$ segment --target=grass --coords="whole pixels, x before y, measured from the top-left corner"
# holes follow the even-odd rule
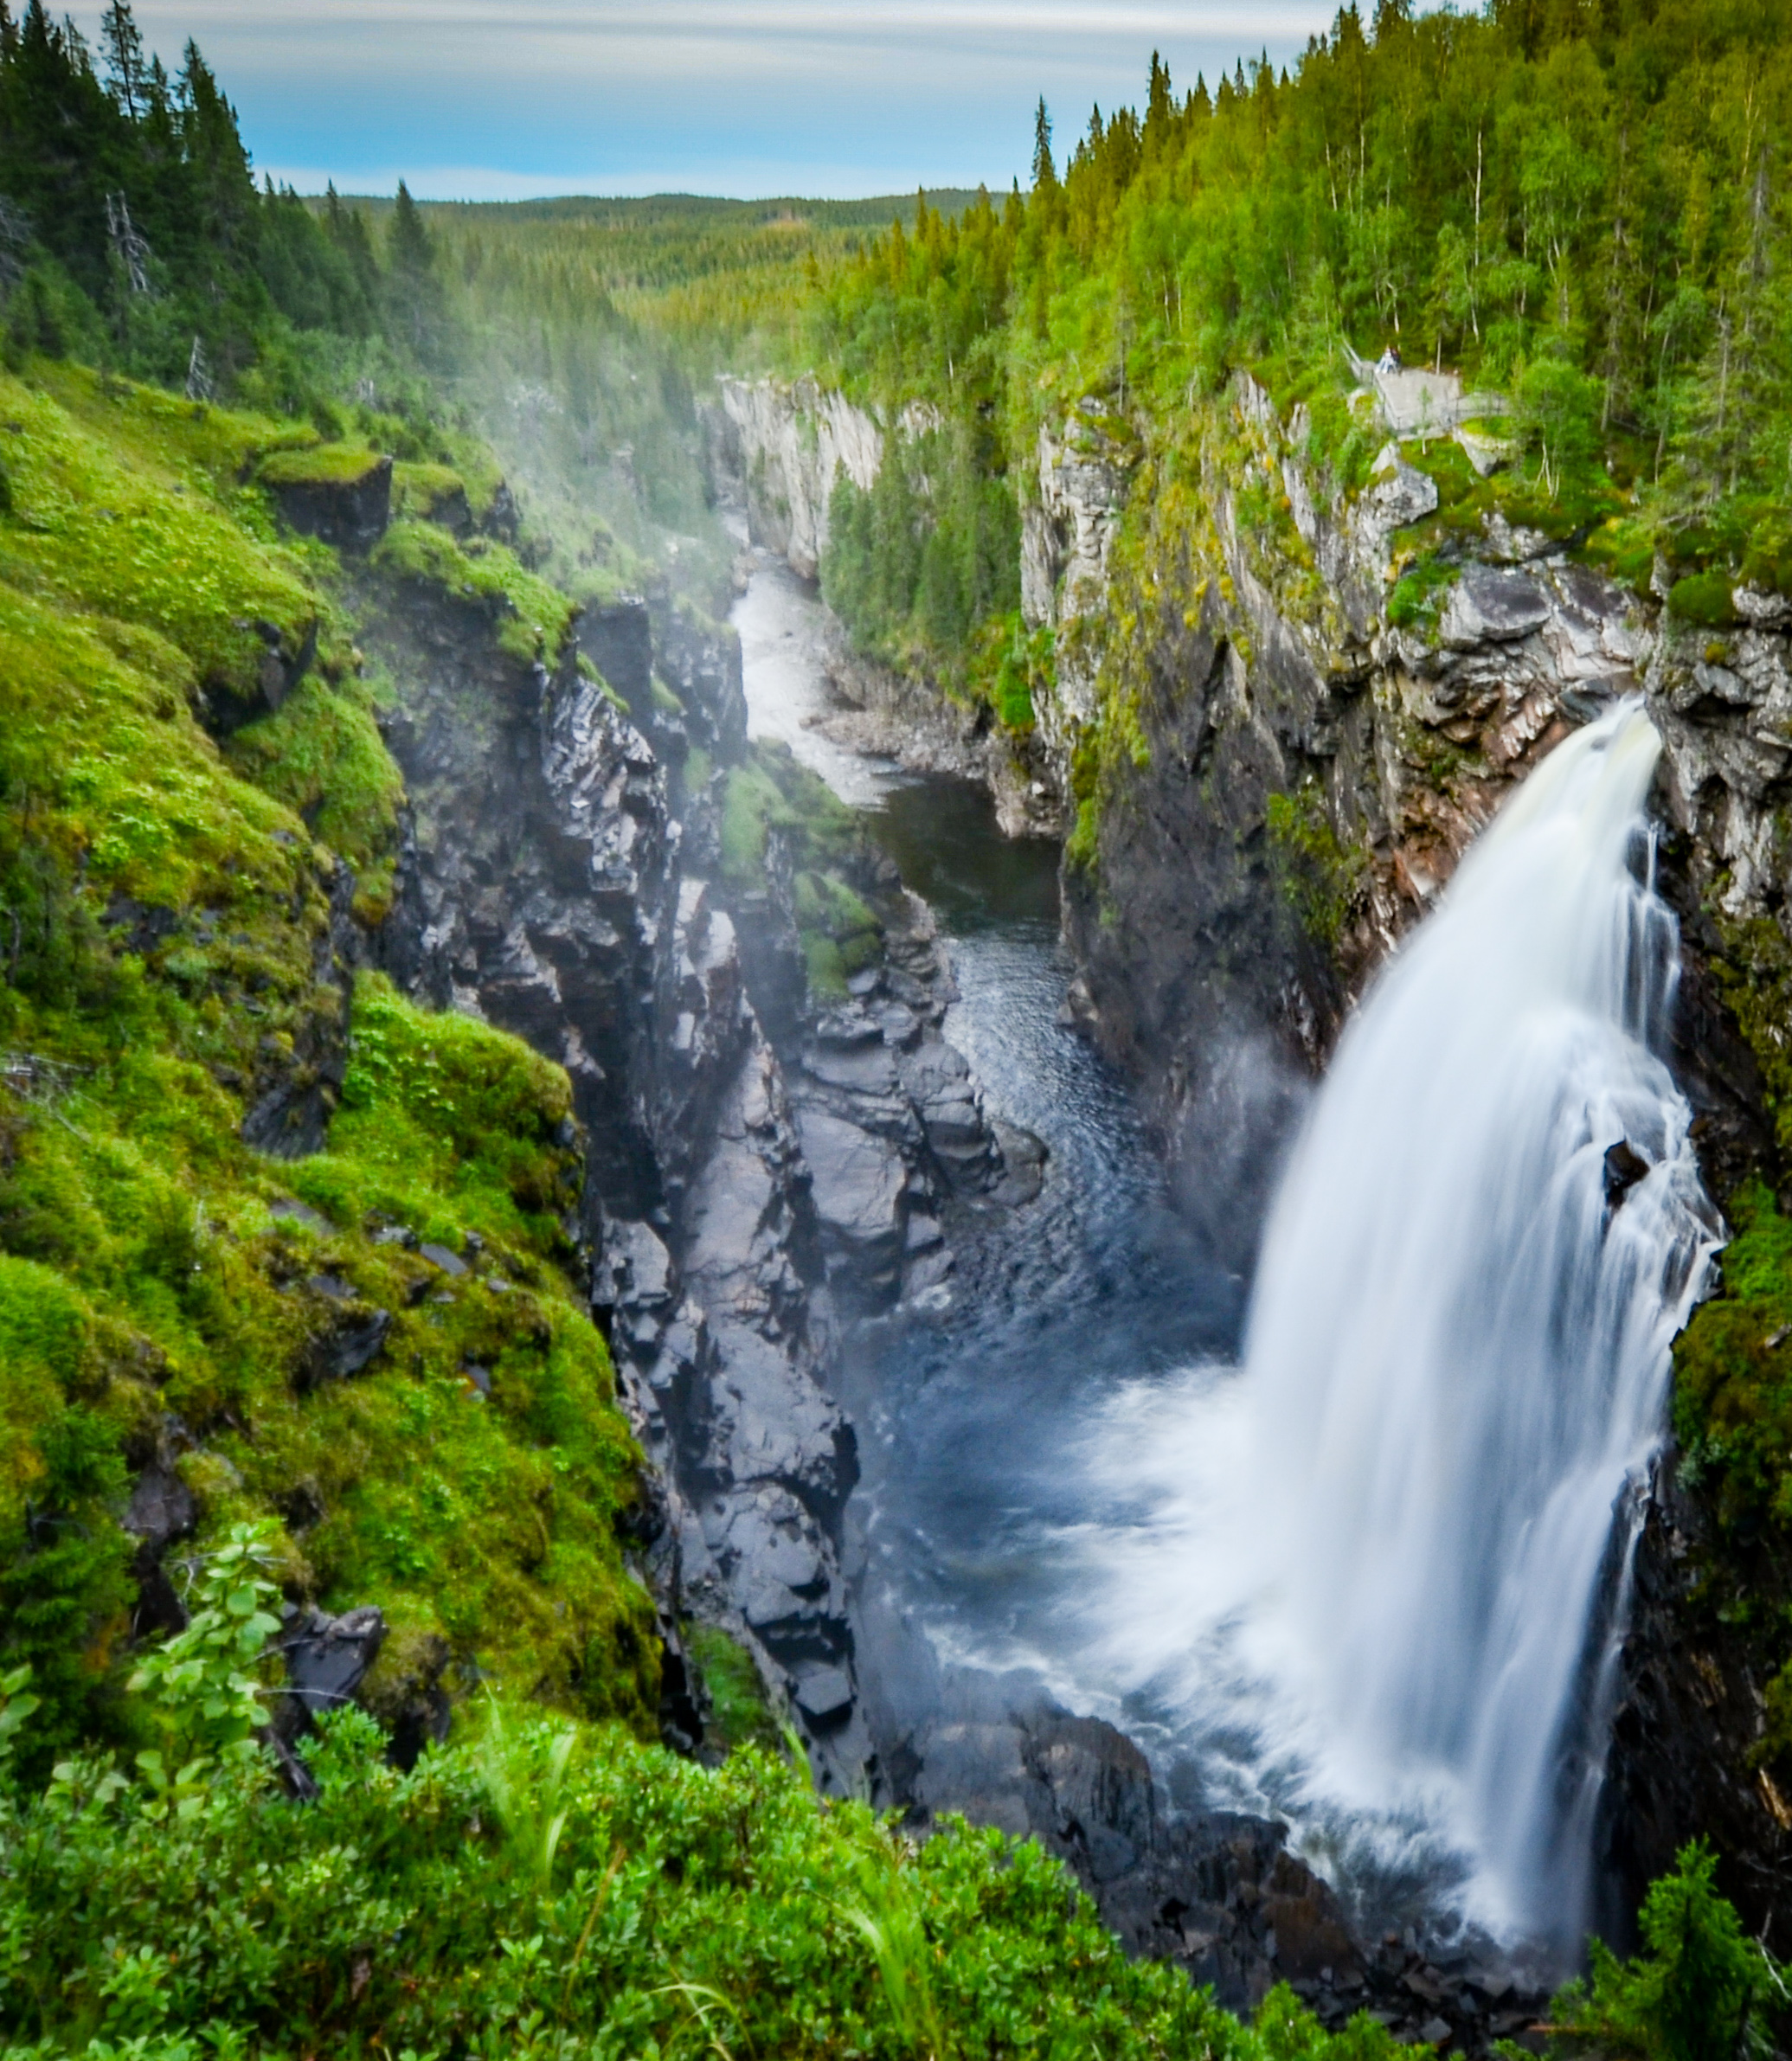
[[[0,446],[10,485],[11,514],[0,521],[0,584],[57,607],[120,622],[134,638],[153,632],[187,662],[195,689],[221,689],[244,703],[260,699],[270,641],[255,626],[267,623],[285,665],[295,668],[320,626],[320,603],[299,561],[246,528],[241,498],[224,484],[229,457],[279,433],[255,418],[199,421],[138,399],[142,390],[106,386],[95,376],[62,369],[53,377],[28,380],[0,375]]]
[[[281,801],[308,825],[313,837],[352,864],[359,877],[358,915],[369,927],[382,920],[389,905],[403,793],[403,780],[385,747],[377,726],[374,691],[352,676],[333,684],[314,675],[301,682],[278,711],[236,732],[225,748],[226,762],[247,781]]]
[[[382,454],[368,447],[341,442],[332,442],[284,450],[273,454],[259,466],[256,477],[262,485],[276,488],[307,485],[356,485],[373,474],[382,462]]]
[[[751,1655],[719,1628],[695,1624],[687,1633],[684,1642],[701,1670],[711,1701],[710,1730],[731,1752],[750,1745],[778,1751],[783,1735],[778,1718],[769,1705]]]
[[[1388,620],[1394,626],[1434,630],[1440,614],[1444,595],[1459,575],[1461,567],[1436,553],[1425,553],[1405,568],[1389,594],[1385,607]]]
[[[463,515],[472,514],[466,487],[460,473],[447,465],[414,462],[395,464],[393,477],[393,514],[397,519],[442,522],[454,511],[457,503]]]

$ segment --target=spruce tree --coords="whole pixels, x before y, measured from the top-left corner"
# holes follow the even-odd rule
[[[101,19],[100,40],[107,67],[108,80],[114,100],[128,120],[135,124],[146,110],[148,78],[144,42],[126,0],[112,0]]]
[[[1035,129],[1035,144],[1032,164],[1032,183],[1035,193],[1055,193],[1059,186],[1051,149],[1052,125],[1045,100],[1042,95],[1037,103]]]

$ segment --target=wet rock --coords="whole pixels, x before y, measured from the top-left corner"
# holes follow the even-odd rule
[[[901,1257],[907,1173],[901,1153],[890,1141],[810,1104],[801,1109],[799,1120],[804,1153],[812,1175],[812,1197],[827,1249],[843,1264],[863,1274],[870,1282],[893,1289]]]
[[[157,1558],[171,1541],[191,1531],[196,1518],[196,1507],[190,1490],[173,1467],[156,1460],[143,1469],[135,1480],[122,1522],[124,1529],[138,1541],[140,1551]]]
[[[814,1667],[793,1677],[792,1694],[797,1708],[815,1725],[827,1728],[845,1722],[850,1716],[856,1693],[854,1685],[845,1672],[834,1666]]]
[[[1625,1140],[1621,1140],[1608,1149],[1603,1157],[1603,1191],[1608,1208],[1615,1210],[1622,1205],[1632,1188],[1647,1177],[1650,1170],[1649,1163]]]
[[[934,1038],[899,1059],[901,1079],[922,1120],[931,1154],[952,1185],[971,1192],[988,1187],[1000,1174],[999,1151],[967,1063],[954,1046]]]
[[[169,1544],[191,1533],[196,1520],[196,1506],[190,1492],[173,1465],[171,1443],[164,1439],[163,1452],[143,1468],[136,1479],[122,1522],[124,1530],[138,1541],[132,1568],[138,1592],[132,1615],[132,1631],[138,1637],[181,1631],[189,1620],[185,1603],[162,1563]]]
[[[438,1270],[452,1279],[461,1279],[467,1275],[469,1268],[461,1257],[447,1248],[439,1244],[425,1242],[417,1247],[420,1256]]]
[[[645,730],[652,716],[653,630],[647,603],[641,596],[624,596],[616,601],[591,607],[581,616],[575,630],[580,650],[589,658],[607,683],[626,702],[635,722]]]
[[[1484,643],[1515,641],[1542,627],[1550,620],[1551,606],[1535,581],[1521,573],[1470,564],[1450,590],[1440,624],[1440,636],[1447,645],[1467,651]]]
[[[273,1727],[289,1744],[308,1729],[315,1718],[341,1708],[352,1700],[379,1653],[386,1635],[386,1624],[381,1609],[366,1606],[335,1616],[288,1604],[276,1644],[286,1668],[286,1683],[276,1704]]]
[[[366,1310],[356,1306],[344,1310],[330,1329],[313,1339],[305,1353],[298,1381],[301,1390],[356,1376],[365,1371],[382,1352],[394,1321],[390,1313],[382,1309]]]

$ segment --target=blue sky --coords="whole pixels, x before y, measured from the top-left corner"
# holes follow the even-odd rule
[[[561,193],[857,196],[1025,177],[1036,98],[1047,97],[1061,143],[1082,130],[1091,104],[1140,103],[1151,49],[1163,52],[1179,88],[1266,48],[1278,63],[1291,59],[1336,9],[1295,0],[667,0],[648,6],[602,0],[135,0],[145,36],[172,62],[188,35],[196,37],[237,105],[257,167],[305,190],[390,192],[401,175],[421,196],[501,199]],[[100,9],[83,4],[74,11],[91,32]]]

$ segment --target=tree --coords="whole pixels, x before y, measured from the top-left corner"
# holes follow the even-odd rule
[[[143,40],[126,0],[112,0],[101,19],[100,39],[107,66],[108,79],[113,98],[129,121],[136,123],[147,109],[148,70]]]
[[[1042,94],[1037,103],[1035,127],[1035,143],[1032,163],[1032,183],[1036,193],[1056,193],[1059,183],[1051,149],[1052,125],[1046,103]]]
[[[446,349],[446,299],[439,273],[436,244],[404,181],[400,182],[387,242],[387,292],[395,328],[426,363],[440,363]]]
[[[1566,473],[1588,465],[1599,450],[1599,425],[1603,402],[1603,385],[1561,357],[1543,356],[1526,366],[1519,382],[1517,395],[1521,426],[1539,442],[1543,484],[1553,500],[1559,495]]]
[[[1551,2016],[1574,2051],[1648,2058],[1647,2061],[1744,2061],[1774,2049],[1763,2007],[1783,2007],[1788,1994],[1783,1978],[1769,1955],[1744,1933],[1734,1908],[1717,1891],[1715,1852],[1701,1838],[1681,1849],[1674,1872],[1653,1884],[1640,1917],[1646,1953],[1623,1963],[1596,1941],[1592,1944],[1592,1983],[1574,1983],[1558,1998]]]

